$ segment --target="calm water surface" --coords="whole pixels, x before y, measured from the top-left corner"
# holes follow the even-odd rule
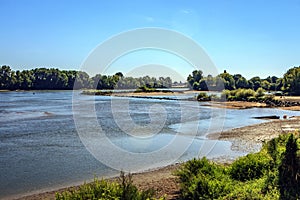
[[[118,171],[109,168],[93,157],[80,140],[74,122],[73,113],[78,111],[72,111],[72,91],[36,91],[32,92],[0,92],[0,198],[7,198],[24,194],[72,185],[91,179],[95,176],[109,176],[118,174]],[[210,132],[223,130],[263,122],[250,117],[265,115],[297,115],[296,112],[266,109],[228,110],[220,112],[216,109],[205,106],[204,104],[186,101],[178,101],[128,98],[129,108],[117,104],[119,113],[129,113],[130,118],[121,118],[126,124],[128,119],[141,126],[151,123],[151,118],[149,114],[152,105],[158,105],[164,109],[165,121],[159,132],[145,143],[144,139],[138,139],[128,136],[118,125],[114,119],[114,114],[111,108],[111,97],[99,96],[95,97],[79,95],[78,91],[74,95],[85,105],[93,104],[95,106],[97,121],[112,143],[127,151],[135,153],[140,153],[158,150],[168,144],[175,136],[180,137],[183,141],[196,134],[191,131],[198,127],[197,134],[190,147],[177,159],[172,157],[176,153],[176,149],[172,149],[160,157],[158,161],[147,167],[158,167],[172,162],[176,159],[177,162],[204,155],[211,158],[225,157],[232,159],[246,152],[235,152],[230,149],[231,143],[223,141],[211,141],[205,140],[205,135]],[[148,166],[131,163],[124,163],[124,169],[127,165],[132,169],[144,169]],[[82,117],[86,118],[87,125],[93,115],[87,112],[82,112]],[[95,133],[94,125],[88,126],[83,130],[89,133]],[[118,155],[108,155],[106,159],[118,159]],[[191,116],[183,116],[182,108],[186,109],[183,113],[192,113]],[[214,122],[223,122],[218,126],[213,126]],[[195,110],[200,108],[200,112],[195,115]],[[143,134],[136,130],[135,135]]]

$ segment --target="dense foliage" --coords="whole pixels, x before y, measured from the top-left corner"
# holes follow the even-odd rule
[[[294,134],[288,134],[282,135],[264,144],[260,152],[247,155],[238,159],[229,166],[220,165],[209,161],[205,158],[199,159],[194,159],[185,163],[177,172],[181,185],[181,195],[182,199],[300,199],[300,155],[299,151],[300,143],[299,133],[297,132]]]
[[[284,83],[285,90],[291,94],[296,95],[300,95],[300,65],[299,67],[295,67],[288,70],[284,75],[283,80],[283,85]]]
[[[229,101],[233,100],[238,101],[256,101],[261,99],[262,100],[268,98],[273,98],[273,95],[265,95],[265,90],[261,88],[258,88],[256,92],[252,89],[244,89],[238,88],[240,89],[232,90],[223,90],[221,95]]]
[[[51,68],[38,68],[30,70],[17,71],[13,71],[9,66],[2,66],[0,69],[0,90],[45,90],[43,89],[52,90],[57,90],[88,89],[134,89],[138,88],[142,86],[146,86],[150,88],[155,88],[172,87],[172,81],[170,77],[160,77],[157,79],[153,77],[146,76],[138,78],[128,77],[124,77],[121,72],[115,73],[117,74],[111,76],[103,75],[98,74],[91,78],[87,73],[79,71],[71,70],[62,70]]]
[[[132,184],[131,175],[125,176],[125,174],[121,172],[121,175],[118,182],[112,182],[105,180],[100,180],[96,179],[91,183],[80,186],[79,189],[75,189],[56,194],[56,200],[82,200],[86,199],[93,200],[149,200],[154,199],[154,190],[139,191],[136,186]],[[164,199],[162,196],[161,200]]]
[[[195,90],[209,91],[221,91],[224,89],[230,90],[239,89],[251,89],[256,91],[260,88],[267,91],[282,91],[292,95],[300,95],[300,67],[293,67],[286,72],[282,78],[279,78],[275,76],[268,76],[267,78],[263,79],[257,76],[253,77],[248,80],[240,74],[236,74],[232,75],[227,72],[226,70],[222,73],[214,77],[211,75],[204,76],[202,70],[195,70],[187,77],[187,81],[189,85],[189,87]]]

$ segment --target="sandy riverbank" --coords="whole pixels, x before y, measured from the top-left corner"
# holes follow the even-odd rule
[[[286,120],[274,120],[260,124],[253,125],[234,129],[220,133],[216,134],[210,134],[208,137],[211,139],[216,139],[232,141],[233,143],[232,148],[238,150],[251,150],[254,146],[261,145],[262,141],[269,140],[281,134],[293,131],[300,128],[300,117],[296,117]],[[179,184],[175,177],[173,173],[181,164],[177,164],[141,173],[134,174],[133,179],[134,184],[138,186],[139,189],[146,189],[153,188],[157,192],[157,196],[167,195],[167,199],[176,199],[179,191]],[[67,189],[65,188],[59,190],[47,192],[20,198],[21,200],[42,199],[55,199],[55,193],[63,191]]]
[[[192,97],[190,98],[195,98],[200,92],[201,91],[189,90],[188,91],[172,92],[148,92],[150,93],[144,92],[135,93],[133,92],[118,92],[110,94],[113,96],[122,97],[136,97],[141,98],[145,97],[146,98],[158,96],[163,96],[167,98],[169,96],[174,96],[189,95]],[[265,103],[254,102],[238,101],[227,101],[223,102],[215,101],[210,101],[210,104],[205,105],[217,108],[236,109],[260,108],[265,108],[269,106]],[[276,97],[274,98],[283,101],[295,102],[296,101],[300,102],[300,97],[298,96],[288,96],[284,97]],[[277,108],[286,110],[299,111],[300,111],[300,106],[292,106],[290,107],[277,107]],[[160,98],[163,99],[165,98]]]

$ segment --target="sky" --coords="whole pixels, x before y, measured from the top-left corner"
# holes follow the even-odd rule
[[[206,53],[220,73],[226,70],[231,74],[241,74],[247,78],[258,76],[262,78],[274,75],[280,77],[291,67],[300,65],[300,0],[211,0],[134,0],[130,1],[114,0],[88,0],[84,1],[70,0],[0,0],[0,65],[8,65],[14,70],[32,69],[38,67],[49,67],[80,70],[91,53],[102,43],[119,34],[127,31],[149,27],[160,28],[175,31],[195,41]],[[136,51],[130,52],[117,58],[100,73],[112,74],[119,71],[138,76],[143,72],[147,73],[147,70],[141,70],[141,66],[161,76],[173,76],[171,71],[180,74],[180,78],[174,76],[175,80],[184,79],[196,68],[191,63],[169,52],[165,52],[155,49],[143,49]],[[170,68],[170,74],[162,68]],[[208,66],[196,66],[202,69]]]

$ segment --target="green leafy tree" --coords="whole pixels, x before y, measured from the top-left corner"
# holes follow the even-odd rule
[[[13,89],[13,86],[16,82],[16,80],[14,76],[14,73],[9,66],[4,65],[4,66],[1,67],[0,72],[0,89]]]
[[[203,77],[203,72],[200,70],[194,70],[192,73],[192,75],[189,75],[187,78],[188,84],[189,82],[189,87],[194,89],[197,90],[199,89],[199,85],[200,81]]]
[[[285,91],[293,95],[300,95],[300,66],[298,67],[294,67],[290,69],[284,74],[283,81],[283,87]]]
[[[224,73],[219,74],[218,76],[222,78],[224,81],[224,88],[227,89],[231,90],[235,89],[235,82],[233,76],[228,73],[225,70]]]
[[[236,89],[241,88],[249,88],[249,85],[247,79],[243,77],[240,77],[235,83]]]
[[[249,80],[250,84],[252,87],[252,89],[256,91],[257,89],[261,87],[261,81],[260,77],[256,76],[254,77]]]
[[[299,199],[300,197],[300,170],[299,159],[297,159],[297,149],[298,151],[297,141],[292,133],[291,135],[290,133],[286,146],[286,150],[283,156],[282,162],[280,166],[279,167],[279,185],[281,197],[281,199]]]

